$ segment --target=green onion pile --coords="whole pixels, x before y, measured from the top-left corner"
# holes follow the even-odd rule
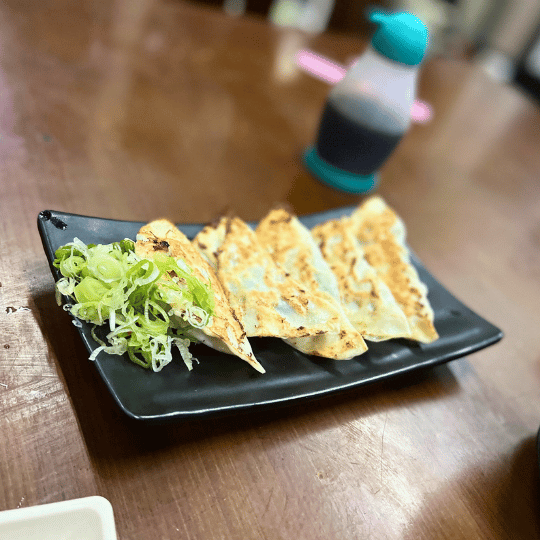
[[[64,309],[78,319],[92,323],[92,337],[100,344],[89,357],[93,361],[101,351],[116,355],[127,353],[132,362],[158,372],[172,360],[172,346],[176,346],[188,369],[192,369],[194,358],[188,350],[190,343],[198,341],[190,335],[191,328],[201,328],[209,324],[214,308],[214,301],[211,289],[196,278],[184,261],[159,253],[151,262],[136,255],[134,242],[127,239],[107,245],[86,245],[77,238],[56,251],[54,265],[63,276],[56,284],[57,302],[62,305],[61,295],[68,296],[71,302],[64,305]],[[96,335],[95,328],[107,322],[110,328],[105,342]]]

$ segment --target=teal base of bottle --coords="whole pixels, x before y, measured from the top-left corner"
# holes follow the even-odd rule
[[[314,147],[308,147],[304,153],[303,160],[306,167],[318,180],[338,190],[354,194],[367,193],[372,191],[378,186],[379,180],[379,176],[378,172],[367,175],[362,175],[348,172],[331,165],[320,158]]]

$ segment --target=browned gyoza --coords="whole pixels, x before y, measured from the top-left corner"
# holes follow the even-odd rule
[[[337,279],[342,303],[345,313],[355,328],[369,341],[380,341],[395,338],[409,338],[411,333],[407,319],[387,285],[365,258],[364,251],[348,225],[350,220],[346,219],[330,220],[315,227],[311,231],[324,257]]]
[[[411,331],[410,338],[420,342],[429,343],[439,338],[434,325],[434,314],[427,297],[427,287],[421,282],[417,272],[410,260],[410,254],[405,242],[406,232],[403,222],[391,208],[379,197],[371,197],[358,208],[346,222],[363,249],[367,260],[386,284],[407,318]]]
[[[287,339],[287,343],[304,353],[340,360],[350,359],[365,352],[367,347],[361,335],[351,324],[342,308],[337,281],[330,268],[326,262],[309,230],[294,216],[283,209],[274,209],[259,224],[256,231],[259,241],[272,256],[274,261],[310,292],[326,295],[340,313],[340,329],[317,336]]]
[[[271,256],[259,242],[255,233],[245,222],[238,218],[223,217],[219,222],[205,227],[195,238],[193,243],[202,253],[213,267],[228,296],[231,305],[240,319],[248,336],[270,336],[282,338],[292,338],[318,335],[339,329],[340,312],[327,294],[316,291],[309,291],[289,274],[275,263]]]
[[[264,373],[264,369],[255,358],[244,330],[229,303],[226,295],[213,269],[189,240],[174,224],[167,220],[161,219],[152,222],[141,228],[137,236],[135,251],[141,258],[152,259],[157,252],[164,252],[176,259],[181,259],[191,268],[198,279],[210,286],[214,294],[215,312],[208,325],[200,330],[196,329],[192,331],[193,336],[202,342],[220,351],[236,355],[244,360],[257,370]],[[175,306],[171,305],[174,311]]]

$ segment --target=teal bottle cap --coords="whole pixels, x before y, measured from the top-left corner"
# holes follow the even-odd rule
[[[418,65],[423,58],[428,44],[428,30],[424,23],[417,17],[409,13],[403,12],[386,14],[380,11],[374,11],[369,15],[369,20],[380,25],[372,38],[371,45],[378,52],[391,60],[408,65]]]
[[[367,175],[362,175],[349,172],[338,168],[326,162],[319,156],[314,147],[310,147],[305,152],[303,158],[306,168],[320,181],[336,189],[353,194],[367,193],[373,191],[378,185],[379,176],[377,172]]]

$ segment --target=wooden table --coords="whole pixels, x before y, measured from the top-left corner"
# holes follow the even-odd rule
[[[408,227],[410,244],[433,274],[457,297],[506,332],[500,344],[436,369],[331,398],[263,414],[149,428],[129,424],[105,390],[69,318],[55,306],[53,280],[35,227],[38,211],[49,209],[124,220],[149,220],[163,215],[177,222],[204,222],[229,209],[245,219],[260,219],[274,203],[287,201],[299,215],[360,202],[361,198],[338,193],[314,180],[302,167],[299,154],[313,140],[328,86],[294,68],[293,52],[306,46],[344,63],[362,50],[365,42],[344,36],[307,37],[249,18],[233,19],[215,11],[158,0],[81,1],[77,2],[5,0],[0,8],[0,187],[1,191],[0,252],[0,510],[10,509],[99,494],[113,503],[119,540],[179,539],[476,539],[497,538],[530,539],[540,537],[539,479],[535,439],[540,420],[540,116],[534,104],[514,89],[497,85],[472,66],[457,60],[431,59],[423,68],[418,97],[433,105],[434,119],[429,125],[415,125],[382,170],[381,195],[402,215]]]

